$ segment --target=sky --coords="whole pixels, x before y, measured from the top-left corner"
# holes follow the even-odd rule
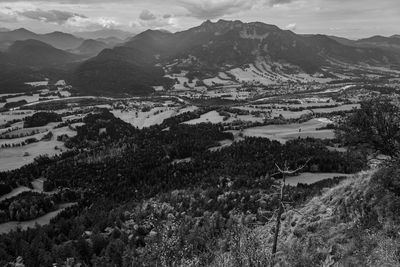
[[[241,20],[245,22],[259,21],[269,24],[273,24],[283,29],[288,29],[300,34],[311,33],[319,33],[346,37],[354,39],[376,35],[389,36],[395,34],[400,34],[400,0],[115,0],[111,1],[101,0],[0,0],[0,28],[14,29],[23,27],[36,32],[43,33],[54,31],[74,32],[81,31],[92,31],[107,28],[113,28],[138,33],[147,29],[164,29],[173,32],[187,29],[198,25],[208,19],[215,21],[219,19],[232,20]]]

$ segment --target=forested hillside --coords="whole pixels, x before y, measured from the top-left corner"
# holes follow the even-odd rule
[[[279,173],[277,167],[287,163],[288,168],[295,169],[304,165],[300,172],[355,173],[368,168],[366,154],[355,149],[340,152],[328,149],[325,141],[312,139],[296,139],[283,144],[263,138],[247,138],[220,149],[209,149],[219,146],[219,141],[233,139],[232,134],[223,131],[223,126],[208,124],[188,125],[179,123],[191,114],[183,114],[166,120],[161,124],[140,130],[114,116],[107,109],[99,109],[86,116],[75,137],[68,138],[66,144],[71,150],[53,158],[44,156],[17,170],[0,173],[3,195],[21,185],[29,186],[37,178],[45,179],[44,190],[52,192],[51,197],[44,194],[26,194],[3,203],[1,207],[3,220],[17,219],[23,221],[52,210],[66,202],[75,204],[59,213],[49,224],[24,231],[14,231],[2,234],[0,240],[0,264],[23,261],[26,266],[51,266],[54,262],[60,265],[107,266],[266,266],[271,264],[271,239],[280,198]],[[394,252],[397,236],[397,183],[398,169],[395,161],[377,172],[371,171],[342,182],[345,178],[339,177],[308,185],[286,186],[284,198],[287,204],[283,217],[275,263],[281,262],[283,266],[319,266],[325,262],[373,265],[383,261],[374,261],[374,255],[386,246]],[[349,115],[339,128],[343,136],[356,128],[354,117],[366,115],[370,106],[364,105],[362,109]],[[373,108],[373,120],[382,116],[388,119],[396,107],[381,109],[391,103],[382,101]],[[369,140],[344,138],[345,142],[362,144]],[[26,211],[27,200],[36,203],[37,209]],[[396,262],[395,252],[387,257],[388,262]],[[379,236],[368,236],[369,230],[373,230]],[[398,144],[398,137],[393,137],[394,142]],[[324,248],[317,252],[316,246]],[[390,123],[399,123],[396,118]],[[339,185],[333,189],[325,189]]]

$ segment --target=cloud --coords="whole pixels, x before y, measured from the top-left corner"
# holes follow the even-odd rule
[[[66,25],[83,29],[91,30],[108,29],[112,29],[120,25],[120,24],[117,20],[113,18],[103,17],[96,18],[78,17],[73,17],[66,22]]]
[[[0,22],[8,23],[17,22],[18,20],[16,15],[14,14],[4,13],[0,11]]]
[[[156,14],[146,9],[144,9],[140,14],[137,20],[133,21],[130,22],[130,27],[140,31],[141,30],[150,29],[148,28],[155,29],[162,29],[174,25],[174,19],[175,15],[167,14],[161,15],[163,14]]]
[[[146,9],[142,11],[139,16],[140,19],[145,21],[154,20],[156,19],[156,16],[148,10]]]
[[[174,26],[175,23],[173,18],[164,18],[164,16],[157,16],[156,19],[150,20],[141,20],[139,19],[135,21],[131,21],[130,26],[132,28],[133,28],[138,31],[142,31],[148,29],[164,29],[170,26]]]
[[[37,10],[30,10],[26,11],[18,12],[18,15],[31,19],[40,21],[53,23],[60,24],[60,25],[65,23],[69,20],[75,18],[87,18],[87,17],[81,14],[64,11],[56,10],[50,10],[46,11],[39,9],[35,9]]]
[[[270,0],[269,3],[270,6],[282,5],[283,4],[288,4],[297,0]]]
[[[259,0],[205,0],[201,1],[195,0],[180,0],[179,2],[181,6],[182,6],[188,11],[190,16],[201,19],[214,19],[226,15],[239,12],[240,11],[249,9],[253,7]]]
[[[215,19],[223,16],[241,12],[259,7],[268,6],[272,7],[274,6],[288,4],[298,0],[200,0],[178,0],[178,3],[188,11],[190,16],[201,19]]]
[[[296,23],[293,23],[289,24],[284,28],[291,31],[295,31],[297,28],[297,24]]]

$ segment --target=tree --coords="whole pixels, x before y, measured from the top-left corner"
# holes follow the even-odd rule
[[[364,145],[371,148],[379,150],[383,153],[390,155],[392,155],[399,149],[400,141],[400,108],[389,99],[387,98],[381,98],[362,102],[361,107],[339,124],[338,130],[336,132],[338,138],[344,141],[345,145],[355,146]]]

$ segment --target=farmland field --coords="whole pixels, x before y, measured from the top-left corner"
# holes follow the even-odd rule
[[[25,145],[26,146],[7,148],[1,149],[0,158],[0,171],[3,171],[15,169],[21,167],[26,164],[33,162],[34,158],[41,155],[45,155],[52,156],[60,153],[66,150],[63,142],[57,140],[57,136],[65,134],[71,137],[77,133],[67,127],[61,127],[63,128],[51,129],[50,130],[54,135],[50,141],[42,141]],[[9,144],[18,143],[28,138],[35,137],[39,139],[47,133],[41,133],[33,136],[13,139],[0,139],[0,144]],[[55,147],[59,147],[56,151]]]
[[[278,141],[284,143],[288,140],[299,138],[304,138],[309,137],[325,139],[330,139],[334,138],[334,134],[333,130],[315,130],[318,128],[325,127],[331,121],[321,118],[317,119],[313,119],[309,121],[302,123],[289,124],[279,125],[272,125],[256,127],[249,128],[244,130],[243,133],[244,136],[255,137],[262,137],[267,138]]]
[[[204,114],[200,116],[200,118],[184,122],[184,124],[195,125],[193,124],[208,123],[218,123],[223,122],[223,117],[216,111],[211,111],[209,112]]]

